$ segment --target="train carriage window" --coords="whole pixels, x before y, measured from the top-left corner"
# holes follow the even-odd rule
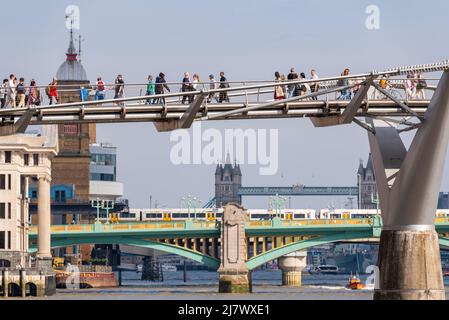
[[[334,214],[330,214],[330,218],[333,219],[340,219],[341,217],[341,215],[339,214],[332,213]]]
[[[271,215],[265,214],[252,214],[251,217],[253,219],[269,219],[269,216]]]
[[[120,214],[121,218],[136,218],[136,213],[125,212],[121,212]]]
[[[175,218],[188,218],[188,213],[172,213],[172,217]]]
[[[367,214],[352,214],[351,217],[355,219],[359,219],[368,218],[372,216],[373,215]]]
[[[304,214],[294,214],[294,219],[305,219],[306,217],[306,215]]]
[[[162,218],[162,214],[160,213],[148,213],[144,216],[146,216],[146,218]]]

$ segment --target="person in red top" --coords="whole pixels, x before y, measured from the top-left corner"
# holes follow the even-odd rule
[[[47,86],[46,91],[47,94],[50,101],[49,103],[50,105],[59,103],[58,102],[58,98],[57,83],[57,79],[55,78],[53,78],[52,82]]]
[[[98,76],[96,83],[96,87],[95,100],[104,100],[105,98],[105,92],[106,88],[105,87],[105,83],[100,76],[99,78]]]

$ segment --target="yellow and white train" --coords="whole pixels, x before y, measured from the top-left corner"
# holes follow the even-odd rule
[[[334,210],[328,209],[322,209],[317,216],[317,218],[322,219],[351,219],[370,218],[376,215],[380,215],[381,213],[380,208],[379,210],[373,209],[332,209]],[[436,213],[436,217],[449,217],[449,210],[442,209],[438,209]]]
[[[223,208],[211,209],[200,208],[195,210],[191,209],[130,209],[129,212],[120,212],[119,221],[127,222],[138,221],[171,221],[193,219],[211,221],[220,220],[223,214]],[[278,215],[282,219],[287,220],[316,219],[316,210],[310,209],[288,209],[280,210],[277,215],[275,210],[257,209],[249,209],[248,212],[251,220],[269,220]]]
[[[270,220],[277,216],[283,220],[336,219],[353,219],[370,218],[381,213],[380,210],[372,209],[322,209],[318,211],[313,209],[286,209],[280,210],[277,214],[275,210],[260,209],[247,209],[251,220],[255,221],[266,220]],[[221,220],[223,213],[223,208],[215,209],[207,209],[201,208],[196,210],[192,209],[131,209],[127,212],[113,213],[113,222],[127,222],[150,221],[172,221],[192,219],[207,221],[212,221]],[[449,217],[449,210],[438,209],[436,213],[436,217]],[[105,220],[104,216],[101,220]]]

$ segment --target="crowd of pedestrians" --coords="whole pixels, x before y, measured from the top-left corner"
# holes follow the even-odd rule
[[[287,98],[291,98],[299,96],[303,96],[307,94],[312,94],[319,91],[319,78],[316,70],[312,69],[310,72],[310,80],[316,80],[316,82],[311,81],[303,82],[299,82],[308,80],[304,71],[298,74],[293,66],[287,76],[279,73],[280,72],[275,72],[275,82],[282,82],[282,84],[275,86],[274,95],[274,100],[281,100]],[[317,100],[316,96],[313,95],[308,99],[313,100]]]
[[[279,82],[274,88],[274,99],[279,100],[307,95],[306,100],[317,100],[317,93],[320,89],[320,79],[316,70],[311,69],[308,80],[304,72],[298,73],[293,66],[287,76],[275,71],[275,83]],[[23,77],[18,78],[12,73],[8,79],[4,79],[0,88],[0,108],[19,108],[33,105],[38,106],[44,101],[35,80],[31,79],[28,85]],[[231,88],[224,72],[220,72],[218,82],[213,74],[209,75],[208,82],[202,83],[199,74],[193,74],[192,78],[189,72],[185,72],[182,79],[180,91],[186,94],[180,98],[182,104],[194,102],[194,95],[188,93],[208,87],[209,90],[224,89]],[[113,90],[115,99],[124,98],[125,82],[123,77],[120,73],[116,78],[113,85],[108,88],[105,82],[99,76],[92,87],[78,87],[81,101],[87,101],[91,95],[94,100],[106,100],[107,90]],[[409,74],[404,83],[405,94],[408,99],[425,99],[425,91],[427,84],[422,74]],[[153,75],[147,75],[146,96],[162,95],[171,92],[164,73],[160,72],[154,79]],[[337,81],[337,87],[341,88],[337,100],[350,100],[360,88],[363,79],[342,78]],[[58,80],[54,78],[44,89],[50,105],[59,103]],[[207,98],[207,103],[214,102],[219,103],[230,102],[227,90],[222,90],[218,92],[210,92]],[[149,104],[165,104],[165,97],[156,97],[145,100]],[[378,84],[385,90],[389,90],[391,85],[387,77],[382,77]],[[350,69],[346,68],[340,75],[344,76],[350,76]]]

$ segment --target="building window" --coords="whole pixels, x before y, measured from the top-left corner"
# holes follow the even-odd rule
[[[12,215],[12,208],[11,203],[8,203],[8,219],[11,219]]]
[[[6,175],[2,174],[0,174],[0,190],[5,190],[6,188]]]
[[[10,151],[5,151],[5,163],[11,163],[12,161],[12,152]]]
[[[39,164],[39,154],[33,154],[33,162],[34,166],[38,166]]]
[[[66,202],[66,194],[65,190],[57,190],[55,193],[56,202]]]
[[[7,204],[3,203],[0,203],[0,219],[5,219],[5,205]]]
[[[24,164],[25,166],[29,166],[29,154],[24,154]]]
[[[36,199],[37,197],[37,191],[35,190],[34,189],[31,193],[31,197],[32,199]]]
[[[0,231],[0,249],[5,249],[5,231]]]
[[[64,135],[69,136],[78,136],[79,134],[79,126],[76,124],[64,124],[63,129]]]
[[[7,234],[8,235],[7,240],[8,246],[8,250],[11,250],[11,231],[8,231]]]
[[[11,174],[8,174],[8,190],[11,190],[12,186],[12,178]]]

